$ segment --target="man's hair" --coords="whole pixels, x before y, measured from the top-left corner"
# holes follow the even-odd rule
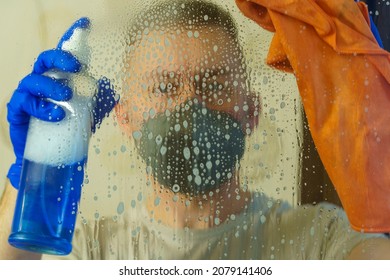
[[[225,33],[230,35],[237,42],[238,33],[236,25],[234,20],[228,12],[218,5],[205,0],[167,0],[169,1],[158,2],[157,4],[153,4],[147,9],[136,16],[129,25],[127,41],[127,45],[132,45],[141,38],[145,31],[159,31],[168,33],[173,32],[186,32],[204,27],[211,28],[217,26],[225,31]]]

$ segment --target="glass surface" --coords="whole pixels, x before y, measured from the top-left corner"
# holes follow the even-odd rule
[[[322,164],[312,140],[294,75],[273,69],[265,64],[273,33],[263,29],[240,12],[234,1],[158,0],[113,1],[101,0],[91,5],[89,1],[71,1],[59,4],[51,1],[35,1],[40,35],[36,35],[43,44],[35,46],[36,53],[23,60],[31,61],[42,50],[55,46],[55,42],[72,22],[83,15],[91,18],[92,26],[89,41],[91,48],[91,59],[88,70],[95,79],[108,78],[120,97],[119,102],[110,114],[106,116],[90,139],[88,156],[73,242],[73,250],[69,258],[94,259],[272,259],[341,258],[362,238],[350,228],[336,192]],[[54,207],[58,195],[53,193],[53,200],[47,204]],[[43,212],[35,217],[42,220],[46,217]]]
[[[109,236],[90,240],[97,246],[108,249],[112,254],[105,252],[103,257],[114,258],[122,246],[126,248],[135,246],[137,251],[123,252],[126,258],[206,258],[204,250],[217,246],[210,253],[211,258],[234,258],[271,257],[273,253],[258,253],[235,244],[238,235],[256,240],[259,231],[252,227],[246,231],[247,215],[266,224],[268,210],[287,204],[297,205],[299,196],[303,126],[301,104],[293,76],[270,68],[264,62],[272,35],[259,27],[241,14],[233,1],[222,2],[216,1],[181,1],[177,3],[160,1],[133,1],[116,8],[110,7],[105,17],[96,19],[91,37],[93,48],[91,67],[95,76],[103,75],[109,78],[120,95],[119,103],[91,140],[87,174],[81,206],[82,229],[91,233],[98,229]],[[200,253],[191,254],[199,245],[200,239],[205,239]],[[221,237],[214,237],[216,231],[221,231]],[[252,246],[260,245],[263,241],[258,240]],[[204,236],[208,232],[213,234],[209,237]],[[175,250],[167,249],[172,244]],[[152,244],[158,248],[148,248]]]

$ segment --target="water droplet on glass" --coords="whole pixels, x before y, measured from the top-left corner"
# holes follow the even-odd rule
[[[178,184],[174,184],[172,187],[172,191],[176,193],[180,191],[180,186]]]
[[[122,202],[120,202],[117,207],[117,212],[120,216],[124,211],[124,203]]]
[[[185,159],[188,160],[190,159],[191,155],[190,149],[187,147],[186,146],[183,150],[183,154]]]
[[[162,146],[160,149],[161,156],[162,154],[164,156],[165,155],[167,151],[167,147],[166,146]]]
[[[133,133],[133,137],[136,141],[137,140],[141,139],[142,135],[142,132],[138,131],[134,131]]]

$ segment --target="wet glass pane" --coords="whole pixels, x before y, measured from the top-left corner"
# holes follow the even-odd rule
[[[190,258],[199,241],[198,231],[218,231],[228,228],[222,236],[226,244],[216,245],[220,239],[211,238],[203,244],[204,248],[196,258],[203,258],[210,254],[215,258],[232,258],[228,245],[242,235],[253,238],[255,229],[244,230],[253,218],[266,225],[266,213],[284,200],[296,205],[298,194],[302,126],[301,119],[302,111],[293,77],[263,65],[271,36],[242,15],[233,2],[222,4],[215,2],[180,1],[176,3],[151,2],[148,6],[133,3],[113,19],[96,20],[91,38],[94,50],[92,68],[96,75],[105,75],[112,81],[121,97],[113,115],[106,119],[92,139],[89,158],[87,183],[84,188],[85,200],[81,215],[85,220],[87,232],[97,226],[105,231],[111,241],[99,238],[100,246],[113,246],[113,252],[135,242],[160,244],[156,250],[143,249],[135,254],[129,252],[131,258]],[[251,258],[246,248],[235,248],[239,258]],[[167,255],[164,243],[173,245],[176,249]],[[88,213],[83,211],[88,203],[94,211]],[[208,252],[212,246],[218,246],[218,251]],[[246,212],[250,219],[243,218]]]
[[[101,1],[91,10],[84,4],[70,16],[69,23],[81,16],[88,16],[92,23],[88,41],[90,55],[87,67],[88,74],[95,79],[109,81],[119,100],[112,112],[102,112],[104,117],[89,141],[88,160],[73,243],[73,251],[67,258],[94,259],[338,259],[345,257],[364,237],[350,227],[334,187],[321,161],[311,135],[294,74],[275,69],[265,63],[271,43],[276,44],[272,34],[242,14],[234,1],[208,1],[184,0],[166,1],[139,0],[135,1]],[[51,15],[49,20],[55,24],[52,11],[62,10],[44,2],[41,15]],[[94,99],[104,111],[107,104],[104,94]],[[48,27],[51,33],[61,34],[56,27]],[[83,88],[82,81],[76,87]]]

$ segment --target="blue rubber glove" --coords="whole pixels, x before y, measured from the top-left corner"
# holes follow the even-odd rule
[[[46,100],[48,98],[58,101],[66,101],[72,98],[72,90],[65,84],[58,80],[42,75],[47,71],[56,69],[64,72],[73,73],[80,71],[81,65],[73,55],[68,52],[61,50],[62,44],[69,39],[77,28],[89,28],[91,22],[86,18],[82,18],[77,21],[68,29],[60,40],[56,49],[44,51],[38,57],[34,65],[32,73],[23,78],[14,92],[7,106],[8,111],[7,118],[9,125],[10,136],[16,158],[15,163],[11,165],[7,176],[14,187],[18,189],[21,172],[23,156],[25,147],[30,117],[33,116],[44,121],[57,122],[61,120],[65,117],[65,111],[59,106]],[[104,117],[107,116],[116,104],[118,99],[110,82],[107,78],[103,78],[98,81],[98,89],[94,97],[96,106],[93,110],[93,125],[92,130],[94,133],[96,128],[100,125]]]

